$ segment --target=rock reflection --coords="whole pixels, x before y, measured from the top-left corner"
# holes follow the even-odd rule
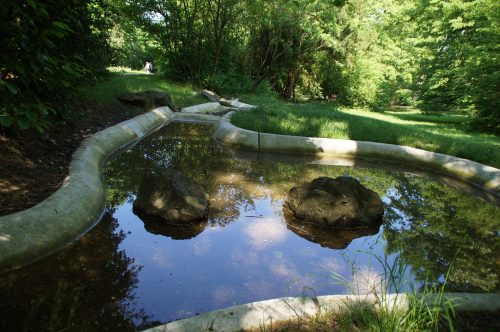
[[[164,220],[147,217],[141,214],[134,210],[134,213],[143,221],[145,230],[150,233],[157,235],[162,235],[171,238],[175,240],[184,240],[191,239],[197,236],[203,232],[208,224],[208,220],[187,223],[183,225],[175,224],[170,224],[164,221]]]
[[[319,244],[323,247],[326,247],[332,249],[345,249],[354,239],[377,234],[380,230],[381,222],[380,224],[364,228],[349,229],[329,228],[318,226],[318,225],[297,220],[291,213],[284,211],[285,221],[286,219],[287,228],[304,239]]]
[[[207,195],[201,186],[178,171],[171,169],[161,169],[160,167],[152,166],[152,171],[145,173],[140,185],[136,198],[133,204],[133,212],[143,223],[145,230],[152,234],[165,236],[175,240],[185,240],[193,238],[202,233],[208,224],[207,214],[208,210]]]

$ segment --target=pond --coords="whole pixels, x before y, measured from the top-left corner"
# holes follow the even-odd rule
[[[79,240],[45,259],[19,270],[0,277],[0,327],[4,330],[29,330],[54,329],[122,331],[139,329],[232,305],[286,296],[363,293],[381,289],[384,271],[396,265],[405,269],[397,275],[404,281],[403,290],[408,289],[410,283],[418,287],[428,284],[442,284],[449,270],[446,286],[448,291],[494,292],[500,290],[500,211],[498,198],[454,179],[401,165],[357,160],[335,160],[333,166],[309,157],[245,154],[234,156],[211,140],[209,125],[173,123],[108,163],[105,171],[108,202],[106,210],[97,226]],[[290,188],[320,176],[338,177],[347,173],[381,195],[385,208],[384,222],[381,227],[330,233],[303,227],[283,217],[282,204]],[[145,174],[156,168],[175,168],[200,183],[211,198],[208,218],[186,229],[143,221],[133,213],[132,205]]]

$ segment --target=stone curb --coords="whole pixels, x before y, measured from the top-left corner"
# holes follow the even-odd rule
[[[469,160],[410,147],[381,143],[336,139],[293,136],[255,132],[237,127],[230,123],[232,112],[225,115],[217,124],[213,132],[214,139],[222,144],[239,149],[263,152],[271,152],[348,157],[356,157],[391,160],[425,167],[446,173],[475,184],[500,196],[500,170],[493,167],[488,166]]]
[[[143,332],[170,332],[203,331],[232,332],[245,330],[252,331],[261,331],[273,324],[311,317],[323,312],[338,312],[351,304],[362,303],[373,305],[377,309],[384,308],[389,310],[406,311],[409,307],[408,295],[404,294],[389,294],[384,296],[371,294],[363,295],[331,295],[315,297],[288,297],[256,302],[234,306],[214,311],[197,316],[176,321],[148,329]],[[446,293],[443,298],[443,305],[450,301],[456,310],[471,311],[500,311],[500,297],[496,294],[466,293]],[[431,294],[424,297],[424,302],[430,305],[437,302],[440,294]]]
[[[84,140],[72,157],[69,169],[69,173],[60,189],[43,201],[32,208],[5,216],[0,217],[0,272],[20,267],[46,256],[83,235],[97,222],[105,207],[105,193],[102,172],[106,160],[119,149],[125,146],[136,142],[173,120],[177,116],[167,107],[161,107],[103,130]]]
[[[207,102],[209,103],[205,103],[182,108],[182,112],[185,113],[205,113],[207,114],[226,109],[227,107],[223,106],[218,102]]]

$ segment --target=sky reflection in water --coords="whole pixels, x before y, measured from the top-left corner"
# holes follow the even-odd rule
[[[340,167],[288,163],[237,161],[210,141],[208,126],[177,124],[166,130],[160,145],[145,143],[135,149],[135,162],[141,172],[157,167],[172,167],[197,180],[210,195],[211,210],[205,231],[189,240],[173,240],[169,237],[147,232],[142,221],[132,213],[133,193],[124,204],[118,204],[114,217],[118,219],[121,229],[129,234],[119,246],[142,267],[136,294],[137,305],[158,320],[167,321],[231,305],[283,296],[314,295],[338,293],[365,292],[380,288],[384,269],[379,259],[384,259],[384,250],[388,251],[386,262],[390,267],[403,249],[402,257],[411,256],[416,273],[412,272],[412,262],[409,258],[405,279],[409,281],[437,281],[445,273],[453,257],[438,249],[431,252],[440,263],[426,271],[426,251],[414,259],[415,254],[421,247],[404,247],[400,236],[409,232],[412,240],[429,241],[433,247],[442,235],[439,229],[436,235],[431,226],[439,221],[449,222],[449,226],[464,220],[455,210],[479,205],[487,210],[485,214],[499,210],[471,196],[460,194],[437,182],[392,169]],[[294,230],[294,225],[285,221],[282,210],[283,199],[290,188],[320,175],[338,176],[349,173],[380,194],[386,205],[385,225],[378,229],[336,236],[312,229]],[[140,176],[130,183],[129,192],[134,193],[140,183]],[[113,162],[116,167],[129,165],[129,157]],[[483,228],[498,226],[498,220],[491,220]],[[431,236],[414,236],[422,230],[429,232]],[[340,282],[333,274],[342,275],[347,280]],[[496,269],[494,265],[486,268],[490,273]],[[498,273],[491,280],[498,285]],[[464,283],[459,280],[456,287],[461,288]],[[384,235],[394,243],[388,245]],[[473,274],[470,280],[481,277]],[[428,222],[433,216],[437,220]],[[477,289],[482,285],[471,285]]]

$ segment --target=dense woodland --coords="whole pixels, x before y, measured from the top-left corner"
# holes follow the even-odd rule
[[[244,92],[274,93],[286,100],[301,101],[323,99],[347,106],[364,107],[378,112],[394,105],[419,107],[424,112],[437,114],[456,112],[471,115],[469,129],[500,134],[499,102],[500,98],[500,2],[496,0],[262,0],[45,0],[5,1],[0,8],[0,125],[4,128],[35,128],[41,131],[46,130],[53,119],[64,118],[71,109],[70,105],[77,96],[77,86],[92,84],[106,75],[106,67],[112,65],[141,69],[146,61],[153,62],[157,74],[175,81],[186,81],[223,93],[236,94]]]

